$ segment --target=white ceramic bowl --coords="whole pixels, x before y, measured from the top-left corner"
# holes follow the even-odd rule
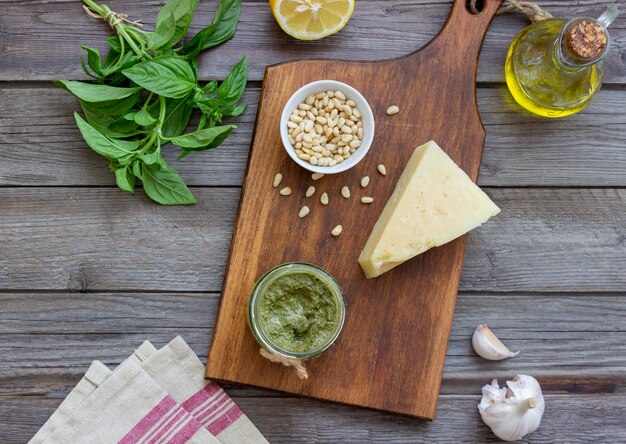
[[[375,128],[374,120],[372,111],[368,103],[365,99],[356,89],[342,82],[330,80],[320,80],[305,85],[296,91],[288,100],[283,110],[280,121],[280,132],[283,145],[287,153],[297,164],[306,169],[313,172],[327,174],[334,174],[346,171],[361,161],[370,149],[373,139]],[[353,100],[356,104],[356,108],[362,113],[363,137],[361,146],[347,159],[333,166],[326,166],[312,165],[307,161],[302,160],[298,158],[294,148],[288,140],[288,130],[287,123],[292,112],[297,108],[300,103],[303,103],[308,95],[330,90],[335,91],[339,90],[345,94],[347,98]]]

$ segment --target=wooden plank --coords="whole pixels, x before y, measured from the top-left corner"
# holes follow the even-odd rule
[[[442,396],[437,418],[435,422],[427,422],[396,415],[335,405],[318,401],[289,398],[246,398],[234,397],[235,401],[271,443],[320,443],[339,442],[347,444],[388,443],[400,444],[461,442],[468,443],[501,443],[481,420],[476,407],[480,399],[478,386],[475,396]],[[589,442],[608,443],[625,442],[626,430],[623,426],[623,419],[626,414],[623,395],[545,395],[547,406],[539,429],[519,443],[549,443],[553,442],[584,443]],[[11,397],[0,404],[0,426],[4,432],[3,443],[26,443],[61,402],[61,398]]]
[[[505,378],[516,373],[530,372],[542,380],[545,391],[551,393],[626,393],[626,294],[569,295],[553,294],[473,294],[461,293],[458,298],[447,354],[441,394],[471,394],[492,377]],[[112,367],[120,363],[146,338],[160,347],[180,333],[204,363],[216,315],[219,293],[45,293],[25,292],[0,294],[0,354],[2,358],[0,369],[0,396],[56,396],[60,392],[71,388],[93,359],[98,359]],[[471,347],[471,336],[475,326],[485,321],[510,348],[521,353],[518,357],[497,363],[486,361],[476,356]],[[273,396],[272,393],[238,387],[235,391],[239,396]]]
[[[407,0],[391,3],[386,0],[360,0],[347,27],[336,35],[316,42],[303,42],[295,41],[282,32],[275,22],[265,1],[248,1],[244,3],[239,27],[233,40],[205,54],[201,60],[200,71],[202,78],[223,78],[235,61],[246,53],[250,59],[250,79],[260,80],[266,65],[304,57],[323,57],[371,60],[402,56],[424,45],[435,35],[447,17],[451,4],[449,0]],[[87,16],[77,2],[40,0],[21,2],[2,0],[0,52],[0,80],[47,80],[59,78],[84,78],[79,62],[81,51],[78,45],[88,45],[104,49],[104,37],[108,31],[106,25]],[[485,41],[478,77],[479,81],[488,82],[503,81],[503,64],[508,47],[514,36],[529,22],[520,14],[508,14],[496,18]],[[626,19],[620,17],[612,24],[610,29],[614,47],[607,58],[605,82],[626,84]],[[162,0],[138,1],[111,0],[107,2],[114,11],[127,13],[132,19],[141,18],[151,30]],[[604,2],[574,4],[567,0],[553,0],[543,6],[556,17],[570,17],[580,15],[597,17],[606,6]],[[204,1],[199,7],[191,30],[192,34],[209,24],[217,5],[216,1]]]
[[[558,120],[538,119],[518,110],[505,87],[478,88],[478,105],[487,134],[479,181],[480,186],[626,186],[626,149],[626,117],[623,112],[623,105],[626,101],[626,90],[602,90],[594,102],[580,114]],[[74,97],[56,88],[15,89],[0,89],[0,143],[3,149],[0,165],[0,185],[37,186],[60,185],[83,186],[114,186],[114,178],[106,166],[106,161],[90,150],[82,140],[73,120],[72,113],[77,107]],[[211,151],[192,155],[179,162],[175,161],[178,149],[165,147],[166,157],[191,185],[237,186],[241,184],[246,165],[259,94],[259,87],[249,87],[243,101],[250,105],[243,115],[230,121],[238,126],[223,146]]]
[[[118,190],[61,188],[0,188],[0,246],[0,290],[22,290],[35,289],[66,290],[97,289],[122,290],[127,289],[193,291],[220,291],[231,232],[239,197],[239,190],[226,188],[193,188],[199,203],[191,207],[164,207],[153,204],[142,195],[130,196]],[[503,212],[481,228],[470,233],[460,290],[483,291],[622,291],[626,285],[626,276],[623,272],[626,255],[624,220],[626,216],[626,191],[601,189],[492,189],[487,191]]]

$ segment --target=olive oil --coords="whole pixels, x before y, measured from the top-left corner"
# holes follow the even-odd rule
[[[597,20],[591,19],[574,19],[569,21],[553,19],[540,21],[532,24],[520,32],[513,41],[509,49],[505,66],[506,81],[512,95],[519,104],[530,112],[547,117],[562,117],[579,112],[589,104],[601,88],[604,71],[602,61],[608,50],[609,38],[606,28],[617,14],[616,10],[610,9]]]

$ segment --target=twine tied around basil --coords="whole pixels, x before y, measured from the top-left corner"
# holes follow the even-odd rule
[[[528,17],[533,22],[545,20],[553,18],[553,16],[549,13],[540,8],[537,4],[527,1],[507,0],[508,5],[501,7],[496,14],[503,14],[512,11],[517,11],[522,13]],[[469,7],[472,13],[476,14],[480,12],[476,5],[477,0],[470,0]]]
[[[274,363],[278,363],[288,367],[292,367],[296,370],[297,374],[300,379],[308,379],[308,373],[304,364],[302,360],[295,358],[291,358],[280,354],[272,353],[262,348],[261,347],[260,353],[263,357]]]
[[[129,20],[127,14],[120,14],[113,11],[108,11],[105,15],[101,15],[95,12],[85,5],[83,5],[83,8],[89,16],[106,21],[110,26],[111,28],[115,29],[116,25],[123,22],[137,26],[142,27],[143,25],[139,20],[133,21]]]

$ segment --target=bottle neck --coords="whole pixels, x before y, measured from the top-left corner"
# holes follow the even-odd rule
[[[554,55],[555,63],[566,69],[576,71],[593,65],[602,61],[608,52],[609,42],[609,36],[604,27],[592,19],[580,18],[571,20],[564,25],[554,45]],[[600,33],[595,37],[604,39],[602,45],[593,46],[593,43],[589,43],[589,48],[581,47],[581,42],[586,45],[588,40],[576,41],[580,37],[580,30],[586,26],[590,26],[596,29]]]

